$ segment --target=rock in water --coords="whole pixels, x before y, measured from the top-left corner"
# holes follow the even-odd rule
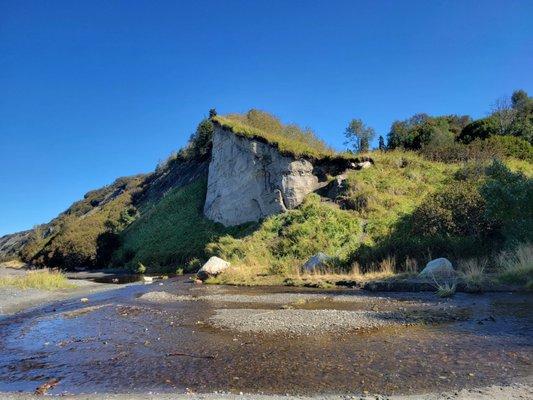
[[[212,276],[215,276],[219,274],[230,266],[230,263],[218,257],[214,256],[207,261],[197,273],[198,279],[204,280]]]
[[[330,257],[324,253],[320,252],[311,257],[302,267],[303,271],[306,272],[312,272],[326,267],[328,262],[332,259]]]
[[[427,263],[426,267],[420,272],[419,277],[427,278],[436,277],[451,277],[456,275],[456,271],[454,269],[452,263],[448,259],[444,258],[439,258],[431,261]]]

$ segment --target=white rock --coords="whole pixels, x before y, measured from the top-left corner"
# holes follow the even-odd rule
[[[205,280],[209,277],[218,275],[219,274],[230,266],[230,263],[218,257],[213,256],[206,262],[198,272],[197,275],[201,280]]]
[[[85,297],[83,298],[82,298],[79,300],[83,303],[85,303],[89,301],[89,299]]]
[[[369,161],[365,161],[357,163],[357,169],[364,169],[368,168],[372,166],[372,163]]]
[[[142,276],[142,281],[145,283],[152,283],[153,281],[153,277],[147,276]]]
[[[266,143],[241,137],[215,124],[212,155],[209,167],[207,192],[203,215],[228,227],[251,221],[257,221],[267,216],[295,208],[303,201],[306,195],[321,187],[318,177],[313,174],[313,164],[306,160],[283,155],[274,147]]]
[[[332,259],[330,257],[324,253],[320,252],[311,257],[302,267],[303,271],[306,272],[312,272],[318,269],[326,267],[328,262]]]
[[[445,276],[443,277],[450,276],[454,276],[456,273],[451,262],[445,258],[439,258],[428,262],[424,269],[420,272],[419,277],[424,277]]]

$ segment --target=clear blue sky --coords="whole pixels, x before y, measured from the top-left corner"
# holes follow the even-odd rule
[[[286,120],[310,127],[333,146],[341,148],[343,130],[351,118],[358,117],[385,135],[393,120],[406,118],[415,113],[485,115],[494,99],[520,88],[533,93],[533,1],[260,1],[90,1],[0,0],[0,235],[48,221],[89,190],[112,182],[116,177],[151,171],[159,160],[183,145],[209,107],[216,107],[219,113],[238,112],[254,107],[271,111]]]

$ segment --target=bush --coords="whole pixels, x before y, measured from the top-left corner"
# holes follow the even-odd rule
[[[502,157],[511,157],[532,162],[533,162],[533,146],[525,140],[521,138],[513,136],[492,136],[483,141],[476,140],[470,145],[473,147],[478,146],[486,151],[492,151],[494,155]]]
[[[468,144],[477,139],[486,139],[493,135],[497,135],[499,131],[498,123],[495,117],[489,117],[477,120],[473,122],[464,127],[464,128],[458,136],[457,140],[465,144]]]
[[[470,181],[462,181],[453,183],[440,192],[429,197],[415,212],[412,217],[413,221],[413,233],[422,236],[460,236],[485,237],[489,235],[493,228],[491,221],[486,217],[486,202],[479,192],[476,184]]]
[[[498,161],[494,161],[487,169],[487,173],[488,179],[481,188],[481,192],[486,202],[486,216],[497,224],[508,243],[529,242],[533,241],[533,181],[520,172],[512,172],[502,163]]]

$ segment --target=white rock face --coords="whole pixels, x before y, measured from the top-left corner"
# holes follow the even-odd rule
[[[222,272],[230,266],[230,263],[218,257],[213,256],[206,262],[198,272],[197,275],[200,279],[204,280],[211,276],[215,276]]]
[[[319,180],[313,173],[313,166],[308,160],[298,160],[280,154],[275,148],[268,144],[238,136],[215,125],[212,156],[209,169],[207,194],[204,209],[204,215],[210,219],[229,227],[251,221],[257,221],[264,217],[294,208],[302,202],[305,196],[320,187]]]
[[[448,259],[444,258],[439,258],[431,261],[427,263],[426,267],[421,271],[419,275],[420,277],[447,276],[452,276],[456,274],[452,264]]]
[[[302,267],[302,268],[304,272],[312,272],[318,269],[325,267],[327,263],[331,258],[327,255],[325,253],[319,252],[310,258]]]

